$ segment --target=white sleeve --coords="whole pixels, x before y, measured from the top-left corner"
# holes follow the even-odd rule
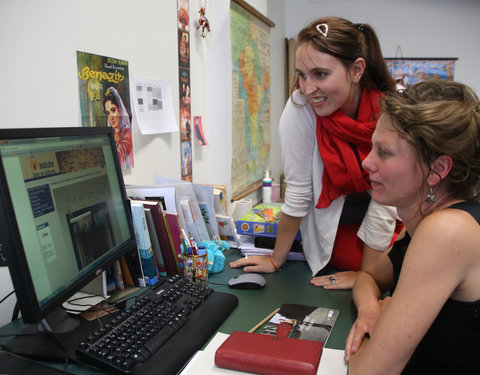
[[[281,116],[279,127],[280,140],[282,152],[282,162],[286,185],[285,200],[282,211],[291,216],[300,217],[304,217],[307,213],[312,203],[313,197],[313,189],[312,174],[314,154],[316,143],[316,116],[313,109],[303,96],[297,90],[288,101]],[[323,165],[316,165],[315,168],[323,169]],[[292,102],[292,97],[295,102]]]
[[[364,243],[375,250],[383,251],[387,250],[391,242],[396,225],[396,220],[398,219],[397,212],[395,207],[382,205],[371,199],[368,209],[359,229],[357,234]]]

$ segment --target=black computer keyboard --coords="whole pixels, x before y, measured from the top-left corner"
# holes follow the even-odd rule
[[[80,360],[110,373],[123,374],[176,374],[196,351],[200,349],[239,303],[237,297],[228,293],[216,292],[212,289],[192,282],[178,275],[166,279],[161,285],[147,291],[138,297],[134,305],[117,315],[100,329],[90,334],[79,345],[76,352]]]

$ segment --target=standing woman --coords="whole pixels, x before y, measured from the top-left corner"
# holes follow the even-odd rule
[[[334,17],[326,17],[316,20],[298,34],[299,45],[296,52],[296,69],[299,87],[288,100],[280,121],[280,134],[285,180],[287,187],[273,255],[269,258],[254,256],[231,263],[232,267],[244,267],[245,272],[273,272],[279,269],[286,260],[297,232],[301,230],[304,253],[314,276],[310,283],[327,288],[352,288],[356,275],[362,263],[371,261],[389,247],[393,238],[396,222],[395,208],[382,206],[370,201],[370,184],[367,173],[361,168],[361,163],[371,149],[371,136],[375,128],[379,110],[378,100],[383,93],[395,90],[395,82],[389,73],[382,55],[377,37],[372,27],[366,24],[355,24],[345,19]],[[316,276],[327,264],[336,269],[347,271],[327,276]]]
[[[372,184],[372,198],[377,202],[396,206],[407,232],[404,238],[396,242],[392,249],[359,273],[353,290],[358,316],[347,340],[346,357],[350,361],[349,374],[387,375],[404,374],[480,374],[478,355],[480,341],[480,212],[478,197],[480,186],[480,108],[477,96],[467,86],[451,81],[436,80],[419,83],[401,92],[386,96],[381,117],[373,136],[373,149],[362,164],[369,171]],[[391,298],[382,299],[385,290],[392,291]]]
[[[112,127],[114,130],[114,135],[119,159],[122,169],[132,168],[134,164],[133,159],[133,147],[132,134],[129,114],[118,92],[113,86],[107,89],[103,102],[105,113],[107,117],[107,125]]]

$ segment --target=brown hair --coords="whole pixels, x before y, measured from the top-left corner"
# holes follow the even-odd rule
[[[359,85],[363,88],[376,88],[384,92],[390,92],[395,90],[395,82],[389,72],[382,54],[379,42],[375,32],[371,26],[367,24],[355,24],[345,19],[337,17],[324,17],[316,20],[299,32],[297,37],[299,44],[310,43],[318,50],[338,58],[347,68],[358,58],[363,58],[366,63],[366,68]],[[316,27],[323,24],[327,25],[328,31],[325,37]]]
[[[428,166],[438,157],[442,155],[449,155],[453,161],[453,165],[448,175],[443,182],[453,198],[469,200],[474,198],[479,194],[480,172],[480,113],[479,100],[473,90],[467,86],[456,82],[437,79],[431,79],[411,86],[404,90],[386,95],[382,100],[382,113],[387,115],[390,119],[393,127],[400,137],[408,141],[414,148],[420,164],[424,163]]]

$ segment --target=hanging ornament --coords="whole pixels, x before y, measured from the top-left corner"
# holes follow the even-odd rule
[[[200,15],[197,27],[197,29],[201,29],[201,35],[204,39],[207,35],[207,31],[210,32],[210,25],[208,20],[206,17],[206,12],[205,3],[204,1],[204,6],[200,8],[199,13]]]

